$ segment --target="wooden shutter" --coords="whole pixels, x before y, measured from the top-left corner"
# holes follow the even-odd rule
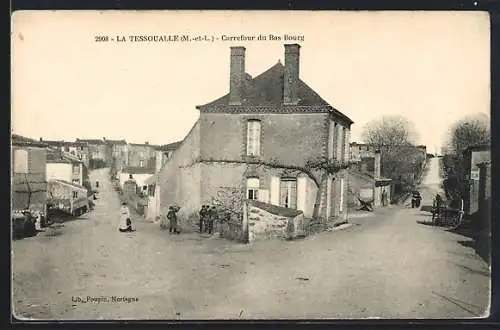
[[[288,181],[289,199],[289,208],[297,209],[297,183],[294,179],[294,181]]]

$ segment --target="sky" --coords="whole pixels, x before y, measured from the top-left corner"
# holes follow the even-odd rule
[[[183,139],[200,115],[195,107],[209,102],[227,93],[229,88],[229,72],[230,46],[246,46],[246,72],[255,77],[279,61],[284,62],[284,43],[284,35],[301,36],[300,78],[328,102],[353,120],[351,140],[360,142],[363,127],[372,120],[388,115],[404,115],[413,125],[419,138],[416,142],[436,151],[445,141],[449,126],[458,118],[477,113],[490,114],[490,39],[488,14],[479,12],[305,12],[144,11],[100,11],[21,11],[12,16],[12,98],[11,121],[13,133],[35,138],[70,141],[81,138],[125,139],[130,142],[164,144]],[[167,35],[214,36],[214,41],[168,42],[117,42],[117,38],[133,35]],[[241,41],[223,41],[223,36],[242,36],[266,35],[267,40]],[[96,41],[96,36],[107,36],[109,41]],[[271,35],[280,36],[282,40],[268,40]]]

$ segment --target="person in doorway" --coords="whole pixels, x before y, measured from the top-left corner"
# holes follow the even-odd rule
[[[180,233],[177,228],[177,217],[176,210],[174,207],[170,206],[169,209],[169,211],[167,215],[167,219],[169,219],[169,232],[171,233],[178,234]]]
[[[99,188],[99,181],[96,181],[95,186],[97,188]]]
[[[385,189],[382,190],[381,198],[381,202],[382,206],[386,206],[387,204],[387,193]]]
[[[200,218],[199,227],[199,232],[202,233],[204,229],[205,227],[206,229],[207,215],[208,211],[206,205],[202,205],[201,209],[199,213]]]
[[[130,211],[128,206],[126,202],[122,202],[122,205],[120,209],[120,220],[119,231],[122,232],[130,232],[135,231],[132,224]]]

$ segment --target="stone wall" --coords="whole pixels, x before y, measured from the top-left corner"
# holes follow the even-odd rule
[[[286,164],[303,165],[307,159],[317,157],[325,153],[328,137],[328,131],[326,125],[328,121],[328,115],[320,113],[306,114],[257,114],[253,115],[243,114],[202,113],[200,117],[202,158],[238,160],[246,155],[246,147],[247,121],[253,119],[261,121],[261,137],[260,141],[261,151],[260,159],[265,160],[278,159]]]
[[[302,212],[286,208],[279,207],[265,203],[253,201],[248,201],[247,213],[248,221],[248,241],[251,242],[278,238],[281,239],[292,239],[300,237],[306,234],[304,217]]]
[[[168,212],[169,206],[177,205],[181,208],[178,214],[180,228],[184,231],[191,231],[195,229],[198,221],[198,213],[201,206],[200,195],[201,184],[200,171],[200,165],[197,161],[200,154],[200,126],[198,121],[185,138],[179,147],[166,162],[158,175],[158,182],[160,189],[160,217],[164,218]]]

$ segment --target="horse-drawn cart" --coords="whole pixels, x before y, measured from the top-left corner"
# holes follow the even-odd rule
[[[430,208],[426,208],[422,207],[420,211],[430,211],[431,215],[431,220],[430,224],[449,230],[453,230],[457,228],[462,224],[464,215],[464,203],[462,198],[458,200],[453,200],[449,202],[443,201],[440,203],[436,203]]]

